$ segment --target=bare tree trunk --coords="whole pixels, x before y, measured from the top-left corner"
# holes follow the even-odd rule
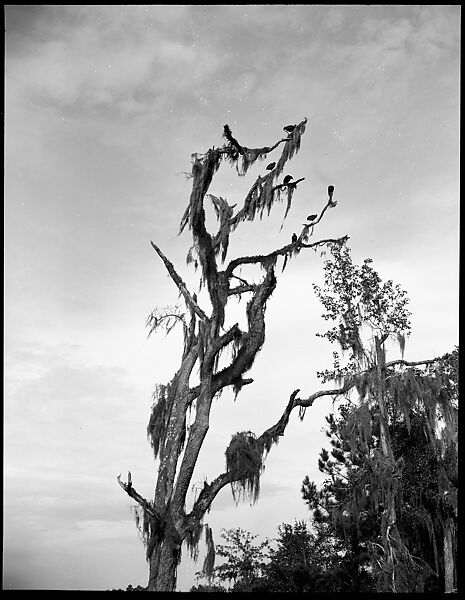
[[[179,544],[174,543],[173,541],[165,537],[160,542],[154,549],[149,560],[149,578],[147,591],[169,591],[174,592],[176,584],[176,575],[180,550]]]
[[[444,536],[444,556],[445,592],[448,593],[452,592],[455,588],[455,567],[453,543],[453,533],[455,528],[452,519],[450,518],[446,521]]]

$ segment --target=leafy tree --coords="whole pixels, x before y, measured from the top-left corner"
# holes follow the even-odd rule
[[[254,541],[258,536],[251,533],[240,528],[235,528],[227,530],[223,530],[222,536],[226,543],[216,547],[217,554],[225,558],[225,562],[214,568],[214,575],[219,581],[233,583],[231,591],[236,592],[246,592],[255,591],[259,587],[267,559],[267,551],[271,542],[267,539],[257,545]]]
[[[325,570],[324,566],[328,561],[334,548],[332,544],[325,543],[326,539],[321,536],[315,536],[308,528],[305,522],[301,521],[292,525],[283,523],[278,529],[277,548],[270,551],[270,560],[265,569],[265,584],[267,591],[276,592],[307,592],[320,591],[318,584]]]
[[[208,431],[212,400],[230,387],[237,393],[254,380],[243,377],[250,369],[265,340],[265,315],[267,303],[277,285],[276,266],[279,258],[283,257],[283,267],[304,249],[319,249],[330,243],[342,244],[348,239],[310,241],[316,228],[328,209],[335,206],[333,185],[328,187],[328,199],[317,217],[304,225],[299,235],[295,234],[291,242],[264,255],[240,256],[227,261],[230,236],[241,223],[269,214],[276,202],[285,200],[287,216],[296,187],[304,178],[278,180],[288,162],[299,149],[307,119],[286,130],[286,136],[270,146],[251,149],[239,143],[228,126],[224,126],[225,145],[212,148],[203,155],[192,155],[192,192],[180,225],[180,233],[187,229],[192,233],[192,245],[187,256],[187,263],[200,271],[200,290],[205,290],[207,309],[194,292],[189,290],[174,265],[156,244],[151,244],[183,298],[185,309],[155,309],[147,320],[151,332],[164,328],[168,333],[177,323],[183,328],[184,343],[180,365],[169,384],[157,386],[147,432],[159,467],[153,501],[147,500],[135,490],[130,472],[127,482],[117,479],[124,491],[136,501],[137,522],[146,545],[149,568],[148,591],[171,591],[175,589],[177,568],[183,542],[196,554],[203,527],[203,518],[219,491],[230,484],[236,497],[243,495],[257,499],[264,456],[284,433],[291,411],[302,403],[294,392],[278,422],[258,436],[251,432],[237,432],[226,451],[226,470],[210,482],[205,482],[190,511],[186,511],[186,500],[200,451]],[[224,161],[236,166],[238,175],[243,176],[256,161],[264,159],[282,144],[282,154],[254,182],[238,211],[224,199],[209,193],[209,187],[216,172]],[[245,330],[227,322],[227,301],[247,297]],[[219,223],[217,232],[209,233],[206,223],[205,202],[208,198]],[[260,279],[258,283],[245,279],[236,273],[244,265],[257,268]],[[199,382],[195,386],[191,380],[196,368]],[[228,350],[232,358],[225,360]],[[218,262],[227,263],[223,269]]]
[[[259,544],[254,543],[256,536],[239,528],[223,531],[222,536],[226,541],[225,545],[218,546],[218,553],[226,559],[224,563],[214,568],[211,575],[201,572],[197,574],[198,579],[207,579],[207,585],[194,586],[190,591],[227,591],[221,584],[227,582],[234,584],[228,590],[234,592],[362,592],[374,590],[369,575],[362,569],[358,575],[354,570],[357,565],[353,557],[348,555],[342,540],[333,535],[332,528],[318,523],[312,532],[304,521],[299,521],[293,525],[283,524],[278,528],[278,537],[272,541],[268,539]]]
[[[456,489],[454,485],[456,457],[457,446],[457,369],[458,351],[435,359],[412,362],[401,359],[387,362],[385,344],[388,338],[397,338],[403,355],[406,336],[410,330],[406,293],[390,281],[383,284],[368,258],[360,268],[352,263],[349,249],[332,246],[330,259],[325,262],[325,288],[314,287],[326,310],[324,318],[336,324],[322,336],[339,344],[343,352],[349,352],[347,364],[343,367],[338,353],[334,352],[334,370],[319,373],[324,381],[335,380],[341,387],[334,391],[334,398],[346,395],[347,403],[340,408],[340,418],[328,417],[331,454],[323,448],[318,467],[329,476],[320,490],[306,477],[303,486],[304,496],[313,510],[315,521],[331,523],[339,537],[343,537],[353,555],[368,558],[379,591],[401,592],[424,591],[431,572],[443,578],[445,591],[450,591],[454,588],[455,556]],[[422,472],[426,476],[413,484]]]

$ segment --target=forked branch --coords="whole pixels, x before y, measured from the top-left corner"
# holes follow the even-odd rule
[[[150,502],[149,502],[139,494],[136,491],[132,486],[131,474],[132,473],[128,472],[128,482],[124,483],[121,479],[121,475],[118,475],[117,478],[118,483],[127,494],[131,497],[149,514],[161,524],[163,521],[161,517],[151,504]]]

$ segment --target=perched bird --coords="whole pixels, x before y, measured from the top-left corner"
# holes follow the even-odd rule
[[[297,239],[297,235],[294,233],[293,232],[292,239],[292,243],[296,243],[298,238]]]
[[[223,135],[230,143],[236,150],[239,154],[243,155],[244,154],[244,150],[240,145],[237,140],[233,137],[229,125],[225,124],[224,127]]]
[[[289,133],[292,133],[296,127],[295,123],[294,125],[289,125],[284,127],[283,130]]]
[[[309,215],[307,218],[308,221],[312,221],[316,219],[318,215],[316,214],[311,214],[313,215]]]
[[[276,164],[277,163],[273,162],[266,166],[267,171],[268,170],[272,170],[275,166]]]
[[[328,194],[331,199],[334,191],[334,187],[333,185],[329,185],[328,188]]]
[[[283,180],[283,184],[288,184],[293,177],[292,175],[286,175]]]

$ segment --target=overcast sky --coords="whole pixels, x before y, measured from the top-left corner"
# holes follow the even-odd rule
[[[315,239],[349,235],[354,262],[371,256],[381,277],[399,283],[410,295],[413,332],[406,345],[406,357],[416,361],[449,352],[458,342],[459,104],[460,6],[167,5],[113,6],[8,5],[6,11],[5,142],[5,298],[4,587],[34,589],[108,589],[147,584],[147,564],[131,511],[131,501],[117,485],[116,476],[131,471],[136,490],[151,499],[157,467],[145,435],[155,384],[168,382],[179,365],[181,332],[147,338],[145,319],[153,308],[176,304],[177,291],[150,245],[152,239],[166,253],[194,292],[197,284],[184,259],[190,246],[189,233],[176,235],[190,194],[191,154],[220,146],[225,122],[246,147],[270,145],[282,137],[282,126],[309,118],[300,151],[286,171],[303,178],[281,231],[284,206],[276,204],[269,219],[241,225],[231,240],[230,256],[270,251],[287,243],[308,214],[323,208],[328,184],[333,184],[338,202],[315,231]],[[314,335],[326,329],[311,283],[322,281],[322,258],[304,250],[278,278],[278,288],[268,303],[267,341],[249,374],[255,380],[236,399],[227,392],[214,402],[210,429],[193,483],[216,477],[224,468],[224,451],[235,431],[251,430],[258,434],[278,420],[293,390],[300,387],[302,396],[320,388],[315,371],[332,367],[332,346]],[[219,542],[221,529],[239,526],[263,537],[275,537],[278,524],[310,517],[299,492],[305,474],[319,481],[317,456],[326,439],[322,431],[332,400],[322,398],[301,423],[294,413],[285,435],[267,459],[258,503],[235,506],[229,487],[222,490],[206,519]],[[242,179],[226,164],[218,173],[210,191],[240,205],[248,189],[263,168],[263,162]],[[201,564],[194,566],[185,550],[179,574],[179,590],[189,589]]]

